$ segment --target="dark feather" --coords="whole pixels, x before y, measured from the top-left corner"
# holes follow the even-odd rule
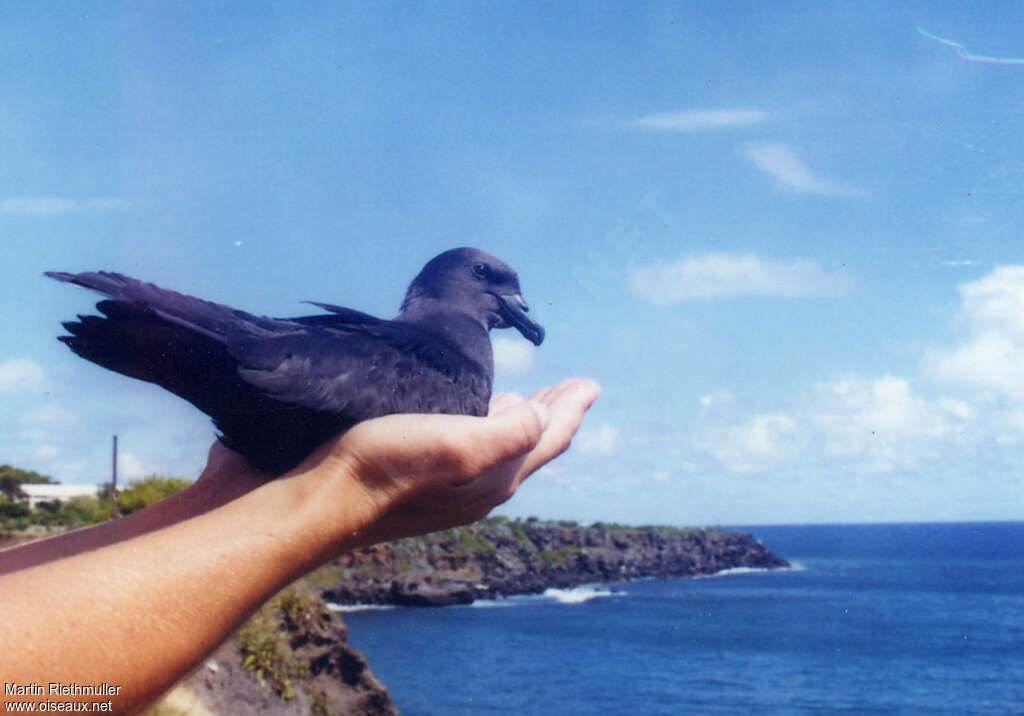
[[[193,403],[212,418],[224,443],[246,456],[253,465],[278,475],[292,468],[323,441],[363,420],[394,413],[447,413],[485,415],[490,396],[493,366],[488,330],[514,326],[536,344],[543,340],[543,329],[526,315],[515,272],[499,260],[474,248],[448,250],[429,262],[409,287],[400,315],[389,321],[335,305],[312,302],[330,313],[292,318],[265,318],[110,272],[46,273],[50,277],[97,291],[109,297],[96,305],[103,316],[84,316],[63,325],[71,335],[59,337],[78,355],[114,371],[157,384]]]

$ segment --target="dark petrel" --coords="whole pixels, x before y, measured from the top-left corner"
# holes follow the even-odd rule
[[[500,260],[475,248],[456,248],[432,258],[410,284],[397,318],[384,320],[348,308],[311,302],[330,313],[292,318],[262,317],[165,289],[120,274],[108,272],[46,273],[52,278],[91,289],[109,297],[96,305],[103,316],[79,316],[79,321],[63,323],[71,335],[60,337],[75,353],[108,369],[159,385],[192,403],[212,418],[224,444],[245,456],[254,466],[278,475],[290,470],[321,443],[362,420],[394,413],[441,413],[486,415],[491,392],[493,363],[489,329],[514,327],[537,346],[544,338],[544,329],[528,315],[516,272]]]

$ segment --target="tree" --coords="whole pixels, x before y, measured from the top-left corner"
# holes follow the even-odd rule
[[[27,517],[30,513],[28,505],[23,502],[12,501],[5,497],[0,497],[0,521],[17,519]]]
[[[5,464],[0,466],[0,492],[10,500],[25,499],[26,495],[19,487],[23,484],[57,484],[50,477],[31,471],[25,470]]]
[[[97,498],[92,496],[78,496],[62,502],[57,517],[60,523],[73,527],[101,522],[109,518],[109,506],[101,504]]]
[[[27,496],[20,488],[21,483],[17,479],[10,475],[2,475],[0,478],[0,493],[9,501],[24,500]]]
[[[134,482],[122,489],[118,489],[118,506],[121,514],[126,515],[159,501],[189,486],[191,481],[183,478],[165,477],[154,475]],[[105,493],[109,501],[109,489]]]

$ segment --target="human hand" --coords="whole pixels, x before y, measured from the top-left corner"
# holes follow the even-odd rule
[[[0,621],[0,641],[13,646],[0,655],[0,670],[10,682],[33,683],[45,677],[67,683],[104,680],[124,685],[115,702],[115,711],[135,710],[152,700],[198,664],[271,594],[347,549],[475,521],[510,497],[530,474],[565,450],[600,389],[593,381],[569,380],[538,392],[528,401],[509,395],[497,397],[487,418],[441,415],[395,415],[362,422],[319,449],[292,472],[278,478],[253,470],[243,459],[218,444],[211,449],[209,466],[195,486],[125,518],[6,551],[8,572],[0,577],[0,607],[9,618]],[[72,621],[52,617],[70,604],[89,604],[88,613]],[[138,624],[146,624],[146,639],[140,639]]]
[[[434,531],[472,522],[485,516],[491,509],[510,498],[529,475],[567,449],[586,412],[601,391],[597,383],[587,380],[571,379],[538,391],[528,401],[510,394],[496,395],[487,418],[446,415],[393,415],[359,423],[334,442],[321,448],[296,469],[292,475],[317,474],[343,480],[338,489],[348,508],[360,511],[367,527],[349,538],[364,545]]]

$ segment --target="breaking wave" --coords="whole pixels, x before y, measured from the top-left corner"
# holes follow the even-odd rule
[[[773,568],[753,567],[742,566],[740,567],[729,568],[710,574],[695,575],[693,579],[706,579],[743,574],[773,573],[797,571],[805,571],[806,567],[798,563],[791,562],[789,567],[777,567]]]
[[[383,604],[356,604],[344,605],[331,602],[327,602],[326,605],[331,611],[344,613],[351,612],[378,610],[388,610],[395,609],[397,605]]]

